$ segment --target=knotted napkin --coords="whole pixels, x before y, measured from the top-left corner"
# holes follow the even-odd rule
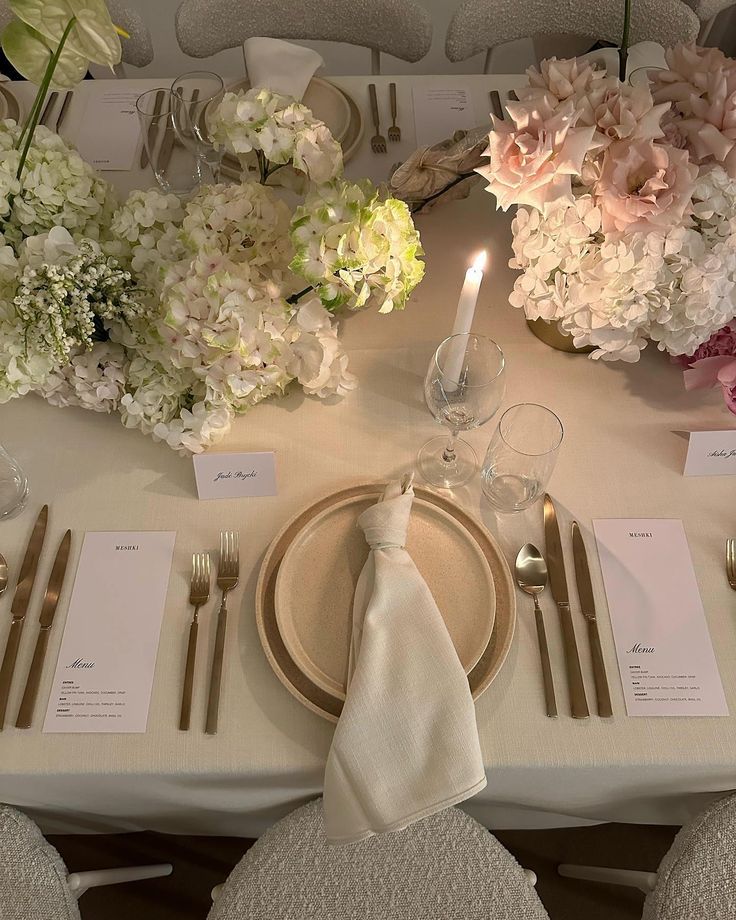
[[[243,52],[251,88],[265,88],[277,93],[301,100],[314,74],[324,63],[322,57],[316,52],[306,47],[271,38],[255,37],[244,40]]]
[[[358,521],[372,550],[357,582],[354,602],[349,682],[346,699],[327,760],[324,787],[325,833],[332,843],[352,843],[375,834],[399,830],[420,819],[474,795],[486,784],[473,704],[468,681],[442,617],[424,579],[404,547],[414,494],[410,481],[389,483],[380,502],[363,512]]]

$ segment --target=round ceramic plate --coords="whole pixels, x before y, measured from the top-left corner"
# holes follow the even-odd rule
[[[279,631],[275,608],[275,587],[281,562],[290,544],[302,528],[314,517],[328,507],[353,496],[362,496],[375,502],[385,489],[385,483],[362,483],[327,496],[300,512],[285,525],[271,544],[261,565],[256,592],[256,620],[260,640],[269,664],[280,681],[299,702],[316,714],[332,722],[337,722],[344,702],[315,684],[301,672],[289,654]],[[485,691],[499,672],[508,654],[513,638],[516,617],[515,594],[511,574],[502,552],[493,538],[482,525],[442,495],[420,487],[415,487],[416,498],[435,504],[458,520],[473,537],[484,553],[492,574],[496,597],[495,620],[491,638],[479,661],[468,676],[472,696],[475,700]]]
[[[19,103],[13,94],[4,85],[0,83],[0,120],[9,118],[15,120],[18,124],[20,121],[21,111]]]
[[[375,500],[365,496],[354,496],[332,505],[315,516],[299,531],[286,552],[279,568],[275,592],[276,618],[286,648],[294,662],[313,683],[334,696],[344,700],[347,679],[353,600],[358,579],[369,552],[358,518]],[[414,498],[409,526],[406,548],[429,587],[445,622],[466,674],[477,664],[491,637],[495,608],[495,593],[489,565],[481,549],[462,524],[435,504]]]

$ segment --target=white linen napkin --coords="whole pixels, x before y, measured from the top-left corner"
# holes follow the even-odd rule
[[[473,796],[486,785],[473,702],[466,677],[442,617],[428,587],[404,546],[414,496],[410,481],[389,483],[381,500],[364,512],[358,521],[372,550],[355,587],[350,677],[345,702],[328,757],[324,785],[325,834],[332,843],[353,843],[375,834],[399,830],[420,819]]]
[[[244,40],[243,51],[247,73],[252,88],[266,88],[274,92],[301,100],[314,74],[324,63],[322,57],[311,49],[278,39],[255,37]]]

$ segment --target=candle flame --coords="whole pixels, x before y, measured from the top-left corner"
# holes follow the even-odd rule
[[[476,257],[472,264],[472,268],[481,271],[485,268],[487,261],[487,251],[483,250]]]

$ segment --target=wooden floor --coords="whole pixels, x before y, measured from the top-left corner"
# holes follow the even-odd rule
[[[160,862],[172,862],[175,872],[169,878],[144,881],[89,891],[80,900],[82,920],[205,920],[211,904],[209,894],[212,888],[222,882],[252,842],[238,838],[182,837],[145,833],[105,836],[52,836],[48,839],[56,846],[71,871]],[[640,920],[643,897],[638,891],[615,886],[595,885],[558,877],[555,867],[561,862],[584,863],[654,871],[671,843],[677,828],[656,826],[611,824],[592,827],[542,831],[502,831],[495,834],[524,867],[533,869],[538,875],[537,890],[552,920]]]

